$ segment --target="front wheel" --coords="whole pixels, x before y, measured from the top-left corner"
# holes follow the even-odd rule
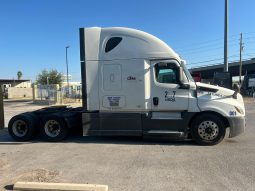
[[[222,119],[216,115],[210,114],[203,114],[194,119],[194,120],[191,125],[191,134],[194,141],[201,145],[215,145],[219,143],[224,139],[226,131],[226,129]]]

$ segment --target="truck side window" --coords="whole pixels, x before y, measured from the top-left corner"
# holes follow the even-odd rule
[[[110,38],[107,42],[105,47],[105,51],[106,53],[110,51],[116,47],[122,40],[122,38],[120,37],[114,37]]]
[[[155,75],[157,82],[162,83],[167,83],[178,84],[178,69],[174,67],[171,67],[171,64],[167,64],[163,65],[156,64],[155,67]]]

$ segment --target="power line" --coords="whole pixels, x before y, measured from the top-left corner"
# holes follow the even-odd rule
[[[221,50],[225,47],[223,46],[216,46],[218,47],[215,47],[201,48],[188,51],[178,51],[179,53],[184,54],[191,54],[200,53],[200,55],[202,51],[202,53],[207,52],[209,52],[213,50]],[[236,42],[236,44],[232,44],[231,47],[232,48],[236,46],[238,47],[239,46]]]
[[[194,65],[198,64],[211,62],[214,61],[223,60],[223,58],[218,58],[210,60],[201,61],[193,63],[188,64],[190,65]]]
[[[190,69],[192,69],[202,67],[206,67],[211,66],[218,65],[222,64],[223,66],[223,62],[219,62],[221,63],[215,63],[206,65],[192,66],[190,68],[189,64],[187,67]],[[235,63],[240,61],[238,60],[231,60],[229,61],[230,67],[232,63]],[[247,59],[243,59],[243,61],[247,61],[251,59],[252,58],[245,58]]]
[[[216,41],[220,41],[224,40],[224,37],[222,37],[220,38],[212,39],[207,41],[195,43],[192,44],[192,46],[195,46],[205,44],[215,43]],[[231,35],[229,36],[229,40],[238,40],[239,38],[239,34],[234,34],[236,35]],[[185,45],[181,45],[184,46],[191,46],[191,44],[183,44]],[[223,42],[219,42],[217,43],[221,43]]]
[[[246,53],[242,55],[247,55],[251,57],[255,57],[255,53]]]
[[[202,48],[191,49],[188,51],[183,51],[177,50],[177,53],[178,51],[181,55],[188,54],[190,55],[199,53],[200,54],[201,54],[201,50],[200,52],[201,49],[203,53],[205,52],[209,52],[215,50],[221,50],[225,47],[223,45],[221,46],[214,46],[206,48],[200,47]],[[229,43],[230,49],[229,51],[233,51],[236,50],[232,48],[237,48],[239,47],[239,43],[237,42],[233,43]],[[255,38],[254,41],[244,41],[246,45],[250,45],[255,43]]]
[[[217,58],[221,52],[216,54],[211,54],[199,55],[199,59],[204,60],[209,60]],[[239,47],[237,47],[235,48],[230,50],[230,52],[235,53],[239,52]],[[247,53],[244,54],[249,54],[253,56],[255,56],[255,51],[253,52],[249,52],[243,51]],[[191,61],[193,57],[196,57],[194,56],[190,56],[191,55],[195,55],[193,54],[189,54],[189,61],[190,59]],[[202,53],[200,52],[196,52],[200,54]]]
[[[255,30],[254,32],[246,32],[242,34],[255,34]]]
[[[253,37],[254,36],[250,37],[243,37],[243,39],[254,39],[255,37],[255,36]]]
[[[192,63],[188,64],[189,65],[194,65],[198,64],[211,62],[214,61],[222,60],[225,58],[215,58],[217,59],[206,60]],[[230,55],[232,56],[228,56],[228,58],[237,57],[240,55]]]
[[[213,44],[222,44],[222,42],[217,42],[217,41],[225,39],[223,37],[221,38],[216,39],[203,42],[190,44],[183,45],[181,46],[189,47],[193,47],[197,48],[195,47],[201,48],[199,47],[203,48],[201,47],[211,46]],[[238,43],[239,39],[239,34],[237,35],[233,35],[229,36],[229,41],[237,41]],[[174,47],[180,51],[184,50],[183,51],[189,50],[193,50],[195,48],[182,48]],[[250,36],[248,35],[247,37],[247,35],[242,39],[255,39],[255,35]],[[242,34],[251,34],[255,33],[255,32],[249,32],[245,33]]]
[[[192,50],[203,49],[207,47],[216,47],[214,46],[219,47],[218,45],[223,46],[221,42],[214,42],[214,43],[206,45],[201,46],[197,46],[197,47],[192,45],[188,46],[193,48],[187,48],[181,49],[175,48],[179,50],[177,51],[182,51],[187,52],[191,50],[192,52]],[[231,44],[235,44],[236,42],[238,45],[238,39],[236,39],[234,40],[236,41],[232,40]],[[213,44],[215,45],[212,45]]]

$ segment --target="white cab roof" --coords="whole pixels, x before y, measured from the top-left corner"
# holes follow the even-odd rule
[[[161,40],[154,36],[142,31],[134,29],[119,27],[102,28],[96,27],[90,28],[85,28],[85,54],[86,60],[105,60],[128,59],[169,59],[173,58],[179,60],[180,58],[168,45]],[[106,43],[113,37],[119,37],[122,39],[117,46],[108,52],[105,51]]]

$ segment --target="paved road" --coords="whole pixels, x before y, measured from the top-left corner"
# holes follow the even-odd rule
[[[3,130],[0,134],[0,188],[19,180],[54,182],[91,183],[105,184],[109,185],[110,191],[129,191],[184,190],[255,190],[255,125],[254,121],[255,113],[255,100],[250,100],[246,102],[247,122],[246,132],[242,136],[232,139],[227,138],[220,144],[212,147],[198,146],[191,141],[185,142],[173,142],[145,141],[135,138],[99,138],[87,137],[83,138],[79,137],[70,138],[64,142],[60,143],[46,143],[36,140],[33,142],[22,143],[14,142]],[[15,106],[10,103],[9,107],[16,111]],[[23,103],[25,109],[27,103]]]

